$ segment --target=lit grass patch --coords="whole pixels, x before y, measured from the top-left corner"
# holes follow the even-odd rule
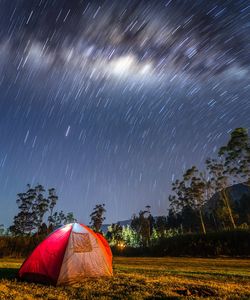
[[[250,261],[241,259],[207,259],[185,258],[125,258],[119,257],[114,259],[114,276],[111,278],[87,279],[79,284],[72,286],[57,287],[26,283],[17,281],[15,277],[22,262],[21,260],[5,259],[0,259],[0,299],[64,299],[137,299],[204,299],[250,299]]]

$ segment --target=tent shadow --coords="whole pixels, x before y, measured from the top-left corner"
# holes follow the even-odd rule
[[[16,268],[0,268],[0,280],[5,279],[9,280],[11,279],[15,279],[17,278],[18,270],[20,269]]]

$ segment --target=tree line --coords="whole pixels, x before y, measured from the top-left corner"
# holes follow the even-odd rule
[[[203,233],[240,228],[249,228],[250,222],[250,139],[246,128],[236,128],[231,134],[228,142],[219,149],[216,157],[206,159],[203,170],[199,170],[195,165],[185,171],[180,179],[175,180],[172,184],[172,192],[169,198],[170,206],[168,215],[164,216],[152,217],[150,205],[132,216],[130,224],[123,226],[119,223],[110,225],[105,235],[111,245],[122,248],[126,246],[137,247],[146,247],[156,244],[163,239],[187,233]],[[13,222],[8,231],[15,236],[47,234],[56,228],[64,224],[75,222],[76,220],[73,214],[55,210],[58,199],[55,188],[46,189],[39,184],[34,187],[28,184],[26,192],[17,194],[18,213],[14,218]],[[97,204],[90,215],[90,227],[97,232],[102,232],[102,227],[105,220],[106,209],[104,204]],[[236,201],[232,199],[230,189],[237,184],[249,188],[248,192]],[[0,235],[4,229],[0,224]]]
[[[122,226],[118,223],[109,226],[106,236],[111,245],[122,247],[128,246],[137,247],[141,246],[146,247],[152,245],[162,239],[177,235],[181,235],[187,233],[203,233],[235,229],[240,228],[245,229],[249,228],[250,222],[250,140],[247,129],[243,128],[237,128],[232,131],[229,140],[226,145],[222,146],[219,150],[216,157],[206,159],[203,170],[199,170],[195,165],[184,172],[181,179],[175,180],[172,184],[172,192],[169,198],[170,208],[167,216],[153,217],[150,211],[150,206],[133,215],[131,221],[130,225]],[[92,220],[92,224],[96,231],[100,231],[102,223],[105,218],[103,216],[106,210],[103,205],[97,205],[91,217],[95,216]],[[231,189],[238,184],[240,184],[239,189],[246,187],[246,191],[239,200],[235,200],[231,195]]]
[[[203,171],[194,166],[185,171],[181,179],[175,180],[172,184],[172,195],[169,196],[170,206],[169,216],[171,223],[182,226],[186,231],[201,230],[205,235],[208,230],[216,230],[235,229],[240,226],[243,227],[248,227],[250,223],[250,190],[237,201],[231,195],[232,187],[238,184],[245,186],[250,189],[250,141],[247,129],[243,128],[235,128],[232,132],[229,140],[226,145],[222,146],[219,150],[216,158],[207,158],[205,162]]]

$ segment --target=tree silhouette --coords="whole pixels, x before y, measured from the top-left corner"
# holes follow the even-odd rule
[[[102,225],[105,219],[104,215],[106,211],[105,206],[105,204],[97,204],[94,208],[92,214],[91,212],[90,217],[91,219],[90,224],[93,230],[100,233]]]
[[[189,211],[193,211],[198,213],[199,218],[202,230],[205,235],[206,231],[202,209],[209,198],[209,190],[210,182],[205,179],[205,175],[200,172],[194,165],[193,167],[187,170],[184,174],[182,180],[176,180],[172,185],[172,189],[175,194],[169,196],[170,205],[172,213],[179,214],[177,213],[182,213]]]
[[[58,195],[57,197],[56,192],[54,188],[50,188],[48,191],[49,195],[48,197],[49,203],[49,208],[50,216],[49,214],[50,220],[53,214],[53,212],[58,200]]]
[[[214,191],[214,193],[218,193],[223,202],[228,213],[228,216],[232,226],[235,230],[236,226],[230,201],[229,196],[226,189],[230,184],[230,179],[228,175],[227,174],[224,160],[220,159],[221,160],[211,159],[207,159],[206,162],[206,166],[209,173],[211,177],[210,182],[211,180],[211,185]]]
[[[236,180],[249,185],[250,187],[250,140],[247,129],[243,128],[236,128],[232,133],[229,141],[226,146],[221,147],[219,151],[219,156],[224,158],[225,162],[225,168],[226,172]]]
[[[133,215],[131,223],[131,227],[139,236],[141,240],[142,244],[143,247],[148,246],[149,246],[151,236],[153,231],[154,219],[151,214],[150,209],[151,208],[150,206],[146,206],[146,208],[144,211],[140,211],[138,215]]]
[[[18,194],[16,202],[18,205],[19,212],[15,217],[14,215],[13,225],[10,226],[9,230],[15,235],[29,235],[32,233],[36,232],[37,235],[44,234],[49,231],[52,231],[54,228],[68,223],[75,222],[76,220],[73,215],[73,213],[69,213],[65,215],[63,211],[59,212],[54,212],[58,197],[54,188],[48,189],[48,197],[45,196],[46,191],[42,185],[38,184],[33,188],[28,183],[26,192]],[[45,218],[46,214],[49,214],[48,219],[48,226],[46,223]]]
[[[119,243],[123,242],[123,240],[122,233],[123,229],[119,222],[118,223],[114,223],[109,226],[108,231],[106,235],[107,238],[110,244],[114,245],[118,245]]]

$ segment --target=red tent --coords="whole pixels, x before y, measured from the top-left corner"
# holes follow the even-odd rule
[[[64,284],[70,284],[78,282],[83,278],[89,277],[112,276],[112,254],[109,246],[103,235],[94,232],[86,226],[82,224],[75,223],[66,225],[58,229],[51,234],[42,242],[38,246],[26,260],[21,267],[18,274],[20,278],[28,281],[45,283],[57,285]]]

